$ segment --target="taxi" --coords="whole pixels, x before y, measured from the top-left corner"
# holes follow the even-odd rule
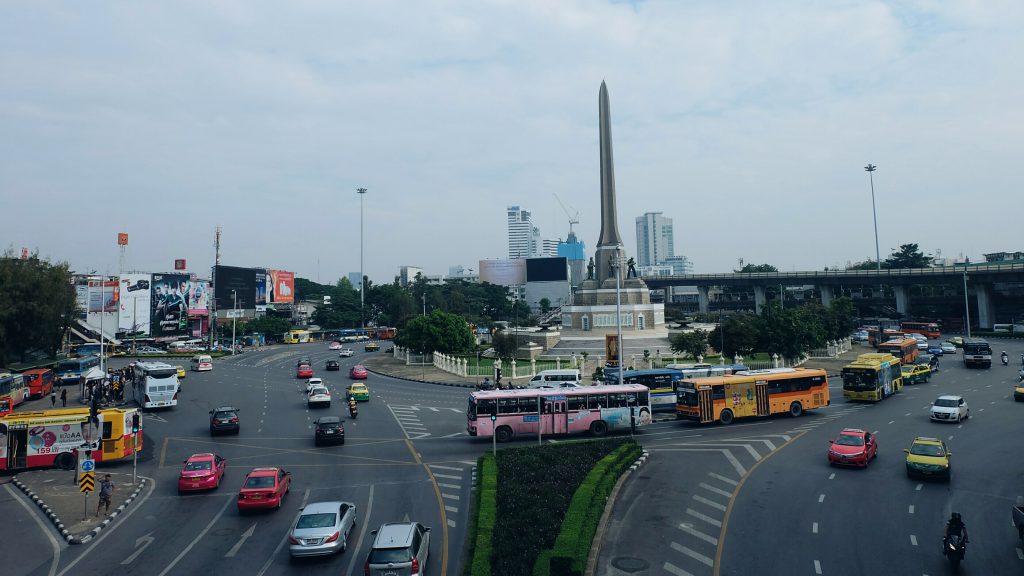
[[[297,368],[296,375],[297,378],[309,378],[313,377],[313,372],[311,364],[300,364]]]
[[[842,430],[835,440],[829,440],[828,461],[830,465],[842,465],[857,466],[866,468],[871,459],[877,457],[877,442],[874,436],[869,432],[861,429],[847,428]]]
[[[380,346],[377,342],[372,342],[365,345],[364,350],[366,352],[375,352],[380,350]]]
[[[1019,381],[1014,388],[1014,400],[1018,402],[1024,401],[1024,381]]]
[[[186,492],[205,490],[212,490],[218,488],[224,475],[226,467],[226,460],[220,456],[212,453],[192,454],[185,462],[180,472],[178,483],[178,490],[179,494]]]
[[[184,367],[180,365],[179,365],[175,367],[177,371],[177,376],[180,380],[186,377],[186,371]]]
[[[347,397],[351,397],[358,401],[369,401],[370,397],[368,388],[365,384],[359,383],[353,383],[346,390]]]
[[[925,383],[929,382],[931,375],[931,368],[926,364],[915,364],[913,365],[904,365],[901,367],[902,377],[904,384],[912,384]]]
[[[291,477],[290,473],[282,469],[274,467],[254,468],[247,476],[239,492],[237,500],[237,508],[242,512],[253,509],[279,509],[283,499],[290,489]]]
[[[906,461],[906,471],[908,477],[920,476],[931,477],[943,477],[948,480],[951,476],[950,467],[950,460],[951,454],[943,441],[935,438],[927,437],[917,437],[910,448],[903,451],[907,454]]]

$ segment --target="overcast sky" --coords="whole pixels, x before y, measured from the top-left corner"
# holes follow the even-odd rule
[[[689,256],[698,272],[730,271],[740,258],[789,270],[819,269],[875,257],[867,163],[874,163],[881,255],[906,242],[949,257],[1024,248],[1020,226],[1024,81],[1024,3],[1011,1],[801,2],[604,2],[529,0],[446,2],[245,2],[6,2],[0,5],[0,247],[30,248],[81,271],[118,272],[117,232],[129,232],[128,266],[142,271],[168,271],[176,258],[187,258],[190,270],[208,276],[216,225],[222,226],[222,264],[283,269],[327,283],[359,268],[359,187],[365,187],[365,271],[374,282],[391,282],[400,265],[417,265],[431,275],[507,255],[506,206],[515,204],[532,211],[544,237],[565,238],[569,223],[554,194],[581,215],[577,231],[592,255],[600,226],[597,103],[602,78],[610,90],[620,231],[630,254],[636,254],[634,217],[656,210],[675,220],[676,253]]]

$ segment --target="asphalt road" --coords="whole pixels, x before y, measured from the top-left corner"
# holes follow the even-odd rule
[[[51,571],[52,540],[36,521],[39,513],[21,506],[7,490],[0,488],[0,514],[4,514],[6,527],[25,532],[19,546],[36,554],[17,554],[13,539],[0,539],[6,559],[5,574],[133,574],[159,576],[219,572],[243,574],[360,574],[372,540],[370,532],[384,522],[412,519],[432,528],[427,574],[459,574],[476,456],[490,446],[468,440],[464,432],[467,390],[398,380],[371,374],[367,381],[372,401],[360,403],[358,420],[349,419],[344,401],[349,367],[367,353],[343,359],[341,372],[324,372],[324,361],[338,355],[320,343],[249,352],[232,359],[217,360],[213,372],[187,374],[177,408],[145,414],[144,427],[151,457],[139,463],[139,473],[154,481],[124,515],[92,542],[78,546],[59,545],[59,561]],[[352,501],[358,506],[358,520],[347,552],[332,557],[291,562],[285,538],[303,503],[336,499]],[[276,465],[292,472],[292,488],[279,511],[240,514],[235,505],[237,490],[250,468]],[[182,463],[191,453],[216,452],[229,461],[222,487],[210,493],[178,496],[175,483]],[[335,400],[329,409],[307,409],[303,381],[295,377],[295,364],[300,355],[312,358],[316,375],[325,379]],[[313,447],[313,420],[326,414],[341,415],[347,429],[345,446]],[[224,403],[240,408],[241,434],[210,437],[207,411]],[[109,464],[119,469],[130,469],[131,462]]]

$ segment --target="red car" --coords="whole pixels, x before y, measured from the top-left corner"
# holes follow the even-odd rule
[[[367,379],[368,373],[364,366],[358,364],[353,366],[350,370],[350,378],[355,379]]]
[[[239,492],[237,503],[239,511],[244,511],[254,509],[280,509],[283,498],[290,488],[291,477],[290,473],[279,468],[273,467],[267,468],[255,468],[248,474],[244,483]]]
[[[830,464],[866,467],[871,459],[877,456],[877,441],[872,433],[859,429],[848,428],[842,430],[836,439],[829,442],[828,460]]]
[[[192,455],[185,461],[178,480],[178,493],[203,490],[210,490],[218,488],[225,472],[226,466],[226,459],[212,453],[201,453]]]
[[[311,365],[307,364],[300,364],[297,369],[296,378],[309,378],[313,376],[313,371]]]

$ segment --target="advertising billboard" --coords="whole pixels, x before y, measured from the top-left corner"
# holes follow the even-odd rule
[[[498,259],[494,260],[479,260],[479,275],[480,281],[503,286],[511,286],[522,285],[526,283],[526,271],[525,260],[521,259]]]
[[[215,284],[214,288],[217,310],[228,310],[234,308],[235,304],[234,295],[237,295],[237,308],[242,309],[251,309],[255,308],[256,284],[257,272],[255,268],[246,268],[220,265],[215,267]]]
[[[150,331],[151,297],[151,288],[152,278],[150,274],[125,274],[119,277],[120,294],[118,330],[127,333],[137,332],[141,335],[148,335]]]
[[[267,275],[259,270],[256,274],[256,282],[255,303],[258,311],[262,305],[265,311],[265,306],[268,302],[267,285]]]
[[[294,303],[294,273],[286,271],[268,270],[267,274],[270,280],[268,288],[268,301],[272,303]]]
[[[564,281],[568,281],[568,262],[566,257],[543,257],[541,258],[530,258],[526,259],[526,276],[527,282],[541,282]]]
[[[153,337],[176,336],[188,334],[188,305],[187,300],[188,294],[189,278],[188,274],[152,274],[151,321],[150,332]]]
[[[210,289],[210,282],[190,277],[186,299],[190,316],[204,316],[208,314]]]
[[[107,335],[116,333],[118,324],[119,300],[119,280],[88,280],[88,292],[87,323],[98,329],[101,328]]]

